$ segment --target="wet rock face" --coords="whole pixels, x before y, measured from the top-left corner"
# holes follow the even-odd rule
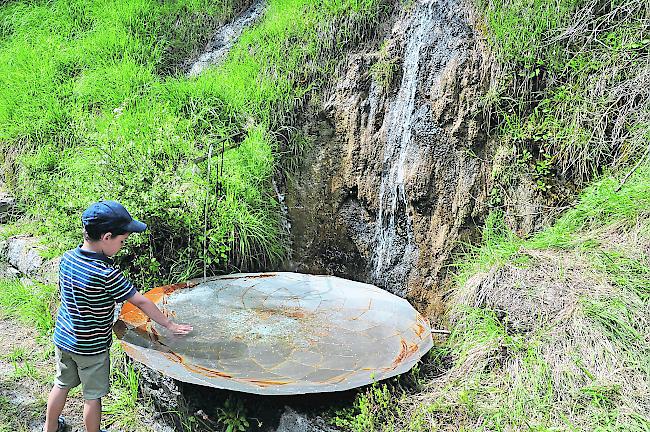
[[[444,278],[444,267],[458,241],[476,232],[474,221],[483,216],[490,166],[484,161],[487,145],[486,130],[480,117],[479,99],[488,87],[489,60],[471,26],[467,9],[457,0],[445,0],[434,3],[417,2],[396,21],[388,38],[382,55],[357,54],[350,57],[343,76],[317,119],[308,123],[304,128],[313,145],[300,172],[289,182],[287,202],[292,223],[293,260],[290,266],[297,271],[324,272],[372,282],[398,295],[416,297],[429,296],[428,303],[435,303],[435,288]],[[389,67],[391,58],[396,59],[397,70],[389,86],[379,75]],[[339,251],[340,257],[331,255],[333,250]]]
[[[244,30],[254,24],[260,17],[263,13],[266,7],[266,0],[256,0],[239,16],[231,22],[220,28],[212,37],[207,46],[205,52],[189,67],[188,76],[194,76],[198,75],[207,67],[217,64],[224,59],[236,41],[241,35]]]

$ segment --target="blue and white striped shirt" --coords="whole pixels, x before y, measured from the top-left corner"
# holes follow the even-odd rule
[[[113,260],[102,254],[85,250],[78,248],[65,252],[61,260],[59,274],[59,285],[61,304],[57,316],[53,339],[56,346],[65,351],[83,355],[94,355],[106,351],[111,344],[115,303],[125,301],[137,293],[132,283],[118,270],[113,267]]]

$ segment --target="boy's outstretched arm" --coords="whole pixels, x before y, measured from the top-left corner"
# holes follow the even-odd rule
[[[186,324],[176,324],[164,315],[156,305],[149,299],[141,294],[137,292],[131,297],[127,301],[137,307],[141,310],[154,321],[166,328],[175,334],[180,335],[184,335],[193,330],[193,326]]]

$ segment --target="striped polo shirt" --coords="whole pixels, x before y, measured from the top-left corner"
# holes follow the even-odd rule
[[[115,303],[125,301],[137,293],[132,283],[118,270],[113,267],[113,260],[103,254],[84,250],[79,247],[64,253],[60,263],[59,284],[61,303],[57,316],[53,339],[56,346],[67,352],[84,355],[92,355],[104,352],[111,346]]]

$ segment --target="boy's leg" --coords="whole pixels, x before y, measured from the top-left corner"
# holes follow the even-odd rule
[[[84,422],[87,432],[98,432],[100,427],[101,417],[101,398],[109,393],[110,385],[110,356],[108,351],[103,353],[91,356],[74,356],[78,366],[78,370],[82,386],[84,401]]]
[[[58,428],[58,419],[61,414],[64,407],[69,390],[69,388],[62,388],[57,385],[54,385],[49,395],[47,404],[46,415],[46,419],[44,427],[44,432],[56,432]]]
[[[87,432],[97,432],[100,430],[101,416],[101,410],[102,408],[101,399],[87,400],[84,401],[84,408],[83,412],[84,424]]]
[[[77,370],[77,366],[70,354],[61,350],[55,346],[56,377],[54,384],[49,396],[46,411],[46,419],[44,427],[44,432],[55,432],[58,428],[58,419],[64,407],[69,390],[74,387],[80,384],[80,380]]]

